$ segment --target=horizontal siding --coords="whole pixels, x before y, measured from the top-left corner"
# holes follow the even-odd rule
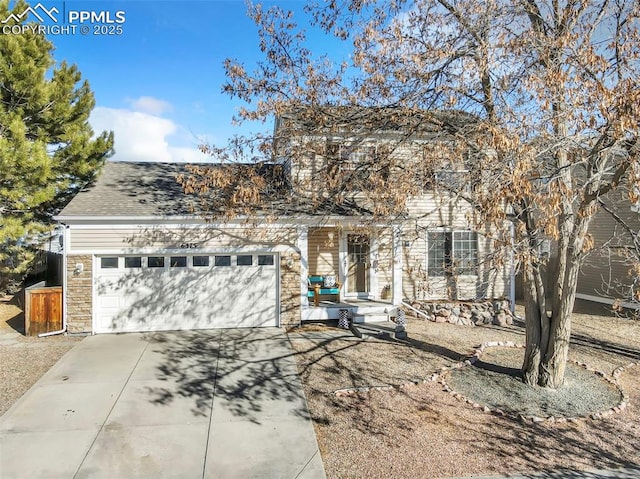
[[[310,229],[308,235],[308,273],[310,276],[319,275],[334,275],[337,277],[339,273],[339,232],[334,228],[318,228],[316,229]]]
[[[594,243],[594,249],[587,257],[582,267],[578,282],[577,293],[604,297],[628,299],[629,289],[634,279],[630,273],[630,265],[623,255],[623,247],[632,243],[632,239],[628,232],[608,213],[601,210],[595,215],[590,226],[589,231]],[[633,231],[640,231],[640,214],[632,210],[628,199],[610,198],[610,207],[614,209],[619,217],[623,219]]]
[[[401,250],[403,259],[403,297],[411,299],[424,299],[428,290],[428,285],[426,269],[426,235],[410,231],[405,231]]]
[[[493,265],[487,257],[491,249],[491,241],[484,236],[478,234],[478,256],[479,264],[478,275],[470,276],[460,276],[455,278],[429,277],[427,269],[427,256],[426,231],[430,228],[422,223],[419,228],[415,228],[413,235],[407,232],[403,241],[403,297],[410,299],[428,300],[443,299],[462,299],[497,298],[509,296],[510,274],[510,264],[506,262],[500,266]],[[461,231],[467,228],[454,228]]]
[[[632,281],[630,266],[623,259],[613,255],[608,256],[601,255],[597,258],[591,257],[584,262],[578,281],[577,293],[612,298],[620,298],[628,299],[628,295]]]
[[[376,258],[374,258],[374,269],[376,277],[377,289],[373,293],[377,299],[386,299],[390,300],[392,296],[393,274],[393,238],[391,229],[387,228],[379,232],[376,239],[378,249]]]
[[[410,198],[407,202],[407,212],[409,217],[415,221],[422,227],[448,227],[458,229],[469,229],[470,221],[473,214],[473,209],[463,200],[443,194],[426,193],[419,196]]]
[[[70,251],[128,250],[153,249],[177,249],[186,247],[198,249],[206,249],[213,250],[227,248],[234,248],[255,246],[255,249],[270,248],[276,245],[282,245],[295,246],[296,238],[296,229],[244,228],[231,228],[227,229],[211,228],[164,228],[160,226],[156,227],[132,228],[105,228],[93,228],[89,229],[75,228],[70,228]]]

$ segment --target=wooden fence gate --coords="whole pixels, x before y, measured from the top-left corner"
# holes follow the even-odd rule
[[[62,330],[62,286],[48,287],[44,287],[41,283],[25,289],[25,333],[29,336],[35,336],[39,334]]]

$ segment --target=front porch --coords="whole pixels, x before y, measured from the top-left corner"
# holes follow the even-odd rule
[[[346,309],[356,321],[382,321],[386,321],[396,314],[397,306],[402,302],[402,262],[399,230],[391,226],[382,226],[365,230],[343,225],[327,225],[320,227],[299,226],[298,245],[301,256],[300,280],[301,284],[301,321],[338,320],[341,309]],[[324,291],[336,284],[339,289],[333,294],[320,294],[318,307],[313,305],[315,299],[310,281],[321,281],[328,278]]]
[[[395,317],[398,307],[388,301],[361,299],[354,298],[343,300],[339,302],[325,301],[320,301],[318,308],[312,304],[302,308],[301,319],[304,321],[339,320],[340,310],[345,309],[349,311],[350,318],[354,318],[354,322],[373,322],[388,321],[391,317]]]

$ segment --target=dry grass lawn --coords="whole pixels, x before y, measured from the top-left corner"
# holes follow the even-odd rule
[[[620,384],[631,400],[627,409],[606,419],[561,423],[525,423],[516,418],[485,413],[453,398],[435,381],[394,390],[362,392],[354,396],[337,396],[333,393],[339,389],[372,386],[399,385],[428,378],[436,371],[472,353],[475,346],[488,341],[524,341],[523,326],[503,327],[467,327],[410,320],[408,327],[410,341],[406,343],[372,338],[361,340],[335,328],[308,326],[290,334],[311,412],[328,478],[435,478],[567,468],[578,469],[621,467],[640,464],[640,366],[628,369],[620,378]],[[609,374],[617,367],[640,361],[640,322],[588,314],[574,314],[571,358]]]

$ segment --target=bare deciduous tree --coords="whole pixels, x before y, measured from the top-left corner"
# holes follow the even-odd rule
[[[245,102],[237,121],[265,121],[274,115],[280,122],[276,134],[234,139],[229,148],[208,149],[216,159],[267,162],[283,157],[295,163],[310,152],[325,153],[331,135],[347,139],[350,146],[365,142],[371,131],[397,131],[385,144],[347,171],[335,171],[336,165],[324,165],[313,178],[298,179],[297,191],[307,192],[306,201],[321,211],[330,198],[335,208],[354,204],[352,192],[358,190],[361,202],[373,218],[401,215],[408,199],[419,191],[416,170],[428,175],[446,169],[460,173],[456,180],[438,183],[447,196],[462,199],[474,208],[477,225],[492,225],[495,250],[515,255],[523,270],[526,317],[526,350],[522,370],[525,383],[553,388],[562,385],[569,346],[571,316],[580,266],[592,247],[588,225],[607,195],[623,185],[636,202],[640,174],[638,135],[640,115],[640,47],[638,2],[622,0],[429,0],[405,1],[347,0],[307,5],[305,12],[310,25],[343,42],[350,55],[343,63],[308,49],[305,31],[294,21],[293,14],[276,7],[249,6],[249,13],[258,27],[263,60],[250,70],[239,60],[227,60],[227,93]],[[216,200],[218,210],[233,211],[244,198],[259,206],[265,183],[251,181],[257,191]],[[447,152],[418,155],[419,165],[396,154],[401,144],[445,145]],[[206,195],[214,183],[197,181],[208,173],[201,171],[189,183],[190,190]],[[554,262],[547,264],[540,244],[551,238]],[[545,267],[552,281],[545,283],[541,270]]]

